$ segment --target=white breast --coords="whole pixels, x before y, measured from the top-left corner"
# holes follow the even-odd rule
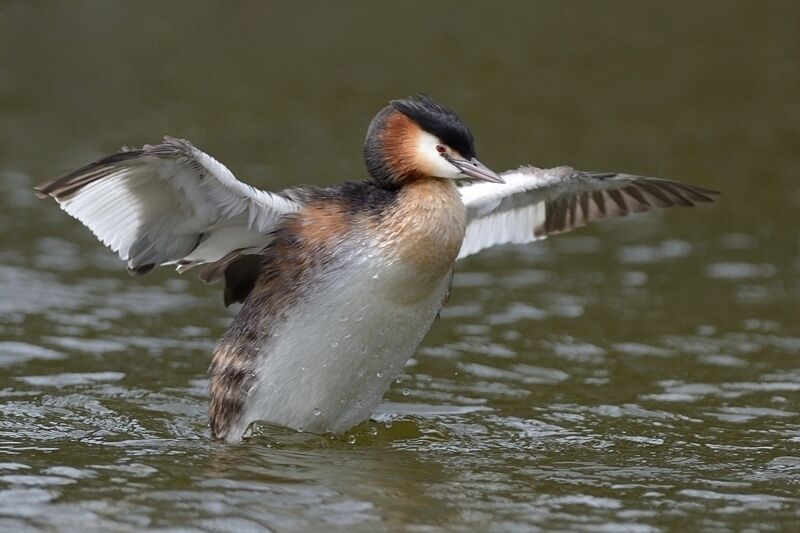
[[[285,320],[266,341],[259,358],[255,384],[248,393],[244,415],[228,435],[228,440],[238,440],[251,422],[261,420],[316,433],[340,432],[367,420],[394,379],[402,373],[403,366],[427,333],[446,297],[452,273],[424,274],[398,261],[391,262],[371,244],[350,254],[328,273],[309,297],[288,312]]]

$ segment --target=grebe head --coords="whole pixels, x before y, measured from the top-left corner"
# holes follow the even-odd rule
[[[372,178],[382,185],[395,187],[414,179],[429,178],[457,179],[466,177],[481,180],[503,183],[502,178],[482,164],[476,157],[473,136],[469,129],[452,110],[423,95],[419,95],[410,99],[394,100],[377,114],[370,125],[364,145],[364,155],[367,168]]]

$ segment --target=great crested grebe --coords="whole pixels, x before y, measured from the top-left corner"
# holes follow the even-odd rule
[[[224,282],[224,304],[244,303],[215,349],[210,369],[209,421],[213,438],[238,443],[252,422],[261,420],[315,433],[339,433],[366,420],[430,328],[446,299],[457,260],[500,243],[527,243],[601,219],[652,209],[709,202],[717,192],[675,181],[617,173],[582,172],[566,166],[545,170],[527,166],[498,175],[477,160],[471,130],[448,108],[423,95],[390,103],[376,115],[369,127],[363,150],[370,179],[329,188],[299,187],[272,193],[239,182],[226,167],[185,140],[166,137],[162,143],[118,152],[37,188],[41,196],[51,195],[65,211],[85,224],[103,243],[117,253],[132,274],[142,275],[160,265],[176,265],[178,272],[206,263],[199,277],[207,283]],[[481,181],[458,188],[456,183],[461,177]]]

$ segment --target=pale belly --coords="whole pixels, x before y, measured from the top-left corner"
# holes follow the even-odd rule
[[[333,268],[305,299],[287,312],[286,316],[265,341],[259,354],[254,384],[247,393],[243,415],[228,434],[228,440],[237,441],[253,421],[266,421],[314,433],[341,432],[368,419],[393,380],[402,375],[404,364],[413,354],[434,321],[447,295],[452,275],[452,270],[425,273],[399,262],[389,263],[376,254],[352,257],[339,269]]]

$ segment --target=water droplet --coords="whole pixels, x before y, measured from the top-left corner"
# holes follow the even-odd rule
[[[395,379],[395,383],[399,384],[402,383],[403,378],[401,377],[399,377]]]
[[[355,435],[351,435],[353,434],[347,436],[347,443],[350,444],[355,444],[356,440],[356,439]]]
[[[315,408],[313,411],[314,416],[320,416],[322,412],[321,411],[319,408]]]
[[[333,343],[332,341],[330,345],[333,349],[334,348],[338,347],[339,343],[335,341]]]
[[[410,391],[407,389],[403,389],[402,391],[402,395],[404,396],[408,396],[410,395]]]
[[[352,334],[346,334],[344,338],[344,340],[347,340],[351,338],[352,336]]]
[[[302,433],[303,432],[303,428],[302,427],[298,427],[297,430],[298,433]]]
[[[372,278],[373,279],[379,279],[379,273],[378,275],[377,273],[373,275]]]
[[[386,423],[384,424],[387,429],[392,427],[392,422],[390,421],[386,421],[388,422],[384,422]]]
[[[349,319],[349,317],[347,316],[343,316],[338,320],[341,322],[347,322]]]
[[[378,435],[378,431],[377,428],[373,426],[369,428],[369,434],[372,436],[376,436]]]
[[[382,372],[378,372],[377,371],[376,376],[379,378],[383,377],[383,373]]]

